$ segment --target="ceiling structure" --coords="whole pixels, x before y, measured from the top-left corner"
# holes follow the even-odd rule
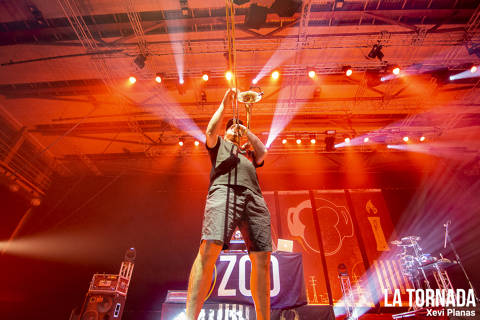
[[[476,0],[304,0],[290,16],[282,17],[271,7],[274,1],[251,1],[235,7],[234,51],[229,45],[225,0],[57,0],[0,1],[0,102],[2,118],[1,153],[3,171],[40,195],[46,190],[53,172],[70,175],[86,172],[100,175],[129,170],[160,173],[165,170],[165,159],[206,154],[203,148],[194,146],[231,83],[224,78],[229,66],[228,55],[235,53],[237,86],[244,92],[259,74],[264,75],[257,84],[264,93],[263,101],[253,106],[252,129],[265,143],[275,130],[280,132],[270,147],[270,153],[279,157],[286,153],[310,155],[324,153],[331,159],[329,170],[341,170],[337,157],[342,157],[342,151],[325,152],[326,130],[335,130],[337,143],[348,137],[368,137],[379,145],[395,142],[405,135],[441,140],[449,130],[480,125],[478,77],[449,82],[449,75],[459,73],[480,62],[480,6]],[[244,22],[254,15],[250,10],[252,3],[269,8],[265,21],[256,29]],[[397,165],[401,158],[394,156],[370,161],[372,168]],[[374,45],[380,45],[384,59],[367,57]],[[382,82],[380,77],[388,77],[393,66],[401,67],[401,75]],[[357,146],[357,150],[368,155],[376,147],[372,144]],[[140,55],[145,57],[145,65],[142,69],[133,61]],[[274,82],[269,75],[274,70],[280,70],[280,78]],[[348,78],[344,73],[344,66],[352,66],[353,74]],[[205,83],[201,78],[202,72],[208,72],[209,80]],[[298,146],[292,141],[300,137],[306,142]],[[314,69],[317,77],[310,79],[306,74]],[[313,135],[317,138],[316,146],[308,145]],[[154,81],[156,74],[163,76],[160,85]],[[128,82],[129,76],[137,77],[135,85]],[[186,143],[180,149],[178,139],[183,139]],[[185,83],[179,86],[178,79],[183,76]],[[280,144],[283,137],[289,141],[286,145]],[[240,106],[241,118],[245,118],[244,110]]]

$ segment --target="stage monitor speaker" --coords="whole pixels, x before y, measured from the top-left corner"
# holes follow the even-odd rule
[[[85,301],[80,314],[79,320],[110,320],[121,319],[124,308],[126,297],[122,295],[116,294],[94,293],[88,292]]]
[[[252,4],[249,8],[248,14],[246,15],[244,25],[249,28],[259,29],[265,22],[267,17],[268,9],[267,7],[258,6],[257,4]]]
[[[272,4],[271,9],[275,12],[281,17],[292,17],[301,5],[301,1],[299,0],[277,0]]]

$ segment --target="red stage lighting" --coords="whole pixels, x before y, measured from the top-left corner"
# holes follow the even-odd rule
[[[345,139],[345,143],[348,144],[350,143],[350,138],[348,137],[346,138]]]
[[[366,136],[363,141],[365,142],[363,143],[367,143],[369,140],[368,136],[367,138]]]
[[[137,80],[136,79],[134,76],[130,76],[129,78],[129,82],[132,84],[136,83]]]
[[[421,136],[419,140],[422,142],[425,141],[426,137],[425,136]]]
[[[209,80],[209,76],[208,73],[204,72],[202,75],[203,82],[204,80],[205,82]]]
[[[403,141],[406,142],[410,141],[409,140],[409,138],[410,137],[407,136],[403,137]]]
[[[199,141],[195,141],[194,143],[196,147],[197,146],[199,145]]]
[[[282,142],[282,144],[286,144],[287,143],[287,139],[283,139]]]
[[[343,66],[342,69],[342,71],[344,71],[346,76],[350,77],[353,73],[352,67],[350,66]]]
[[[297,138],[299,139],[296,139],[296,143],[299,144],[301,144],[301,139]]]
[[[474,73],[478,70],[477,66],[472,66],[470,70],[472,72],[470,73]]]
[[[312,79],[315,78],[316,74],[317,73],[313,70],[311,70],[308,72],[308,76]]]
[[[278,79],[280,74],[279,71],[276,70],[272,72],[271,77],[275,80],[277,80]]]
[[[400,72],[400,68],[399,67],[395,67],[392,71],[392,72],[394,75],[398,75]]]

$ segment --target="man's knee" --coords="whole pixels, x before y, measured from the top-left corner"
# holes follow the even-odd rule
[[[221,241],[213,240],[203,240],[200,246],[199,253],[198,251],[198,256],[203,264],[210,263],[214,263],[216,260],[222,248],[223,244]]]

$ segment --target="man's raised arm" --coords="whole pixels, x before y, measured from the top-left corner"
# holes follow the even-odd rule
[[[230,102],[232,98],[235,94],[235,89],[228,89],[224,96],[220,105],[210,120],[207,127],[206,132],[206,143],[209,148],[215,147],[218,137],[219,129],[223,119],[225,107],[225,104]]]

